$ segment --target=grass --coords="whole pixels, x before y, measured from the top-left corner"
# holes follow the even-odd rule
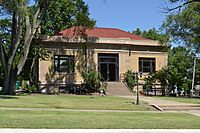
[[[199,104],[200,104],[200,98],[191,98],[187,97],[189,98],[185,97],[159,97],[159,98],[167,100],[175,101],[185,103]]]
[[[192,115],[181,113],[172,113],[138,112],[86,112],[74,111],[66,112],[68,111],[42,110],[8,110],[0,110],[0,128],[33,128],[31,129],[40,128],[50,128],[57,129],[55,128],[64,129],[64,128],[71,129],[108,129],[124,129],[128,128],[135,129],[142,128],[147,129],[200,129],[199,122],[200,124],[200,118]],[[138,106],[134,105],[132,99],[104,96],[106,97],[98,96],[84,96],[62,95],[29,95],[25,96],[0,96],[0,107],[21,108],[35,108],[66,109],[77,109],[114,110],[128,110],[147,111],[152,110],[146,103],[142,102],[142,104]]]
[[[161,113],[139,112],[113,113],[109,112],[81,112],[73,112],[51,111],[22,111],[4,110],[0,110],[0,128],[44,128],[75,129],[90,129],[88,128],[95,129],[128,129],[126,128],[135,129],[141,129],[139,128],[148,129],[199,129],[200,118],[192,115],[180,113]]]
[[[139,106],[134,104],[134,100],[133,99],[129,99],[116,97],[104,96],[105,97],[99,96],[89,96],[59,95],[29,95],[25,96],[0,96],[0,107],[21,108],[43,108],[64,109],[85,109],[106,110],[139,110],[143,111],[148,110],[152,110],[152,108],[144,102],[140,105]]]

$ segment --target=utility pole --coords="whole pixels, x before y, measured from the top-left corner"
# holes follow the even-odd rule
[[[193,72],[192,84],[191,93],[191,98],[193,96],[194,88],[195,74],[196,61],[196,57],[194,57],[194,61]]]

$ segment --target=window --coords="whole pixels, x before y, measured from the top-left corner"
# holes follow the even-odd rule
[[[55,55],[54,58],[54,70],[58,72],[63,72],[70,73],[74,72],[74,56],[64,55]]]
[[[143,73],[147,72],[145,73],[154,72],[155,72],[155,58],[141,58],[140,56],[139,61],[139,72],[145,72]]]

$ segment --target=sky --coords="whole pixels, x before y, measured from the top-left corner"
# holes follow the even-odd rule
[[[136,28],[140,28],[142,30],[148,30],[152,28],[154,28],[159,29],[159,28],[162,24],[167,14],[163,13],[162,14],[163,0],[83,0],[88,4],[90,13],[90,17],[96,20],[97,21],[96,25],[97,27],[112,28],[118,28],[127,31],[132,31],[136,29]]]

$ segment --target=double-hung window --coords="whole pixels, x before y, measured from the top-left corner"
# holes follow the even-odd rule
[[[139,72],[150,73],[155,72],[156,64],[156,62],[155,58],[147,58],[139,57]]]
[[[54,69],[57,73],[58,72],[73,73],[74,71],[74,56],[68,55],[55,55],[54,58]]]

